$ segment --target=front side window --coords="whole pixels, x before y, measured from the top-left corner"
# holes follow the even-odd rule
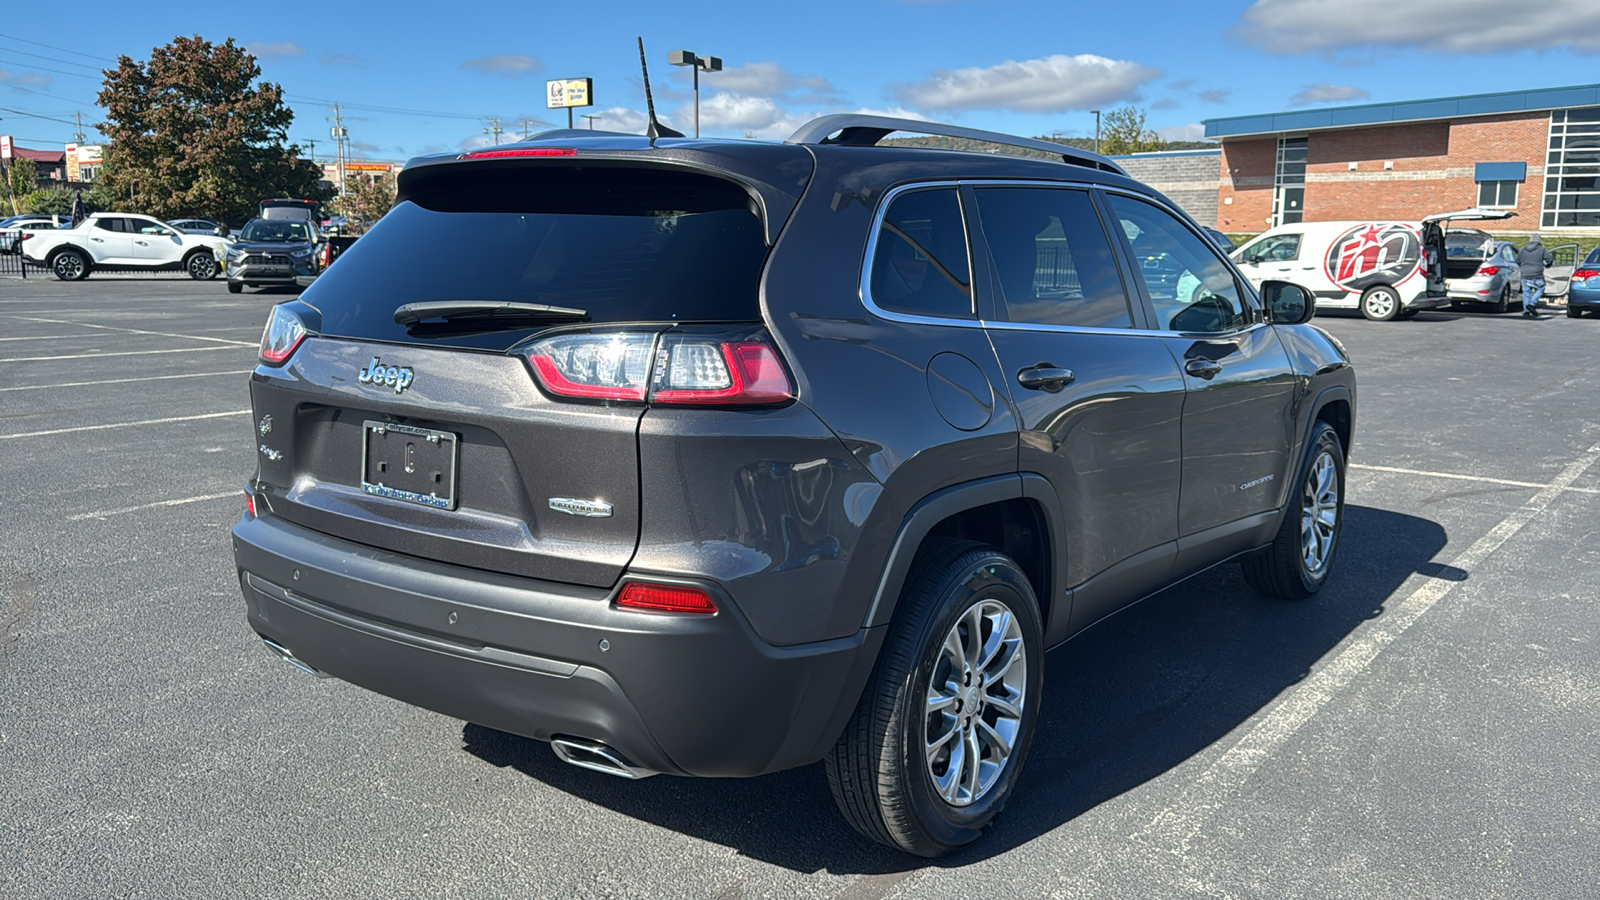
[[[954,187],[907,192],[896,197],[887,210],[878,233],[870,273],[870,297],[880,309],[922,316],[974,319],[968,245],[958,194]]]
[[[1128,328],[1132,325],[1127,296],[1107,234],[1089,196],[1085,191],[1047,188],[986,188],[977,190],[979,215],[1008,319],[1013,322],[1081,327]]]
[[[1265,238],[1252,245],[1244,254],[1244,259],[1266,262],[1292,261],[1298,259],[1301,240],[1301,234],[1283,234]]]
[[[1136,265],[1152,302],[1158,329],[1180,332],[1216,333],[1244,326],[1249,322],[1247,308],[1231,270],[1210,245],[1171,214],[1154,205],[1122,195],[1108,194],[1108,200],[1131,245]]]

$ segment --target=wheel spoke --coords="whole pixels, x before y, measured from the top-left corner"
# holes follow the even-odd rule
[[[980,718],[975,723],[980,731],[986,736],[986,742],[993,749],[998,760],[1002,762],[1009,757],[1012,749],[1009,741],[998,732],[986,721]]]
[[[976,668],[980,672],[988,669],[996,657],[1005,647],[1007,643],[1006,638],[1012,617],[1010,611],[1005,611],[995,618],[990,636],[982,650],[983,656]]]
[[[989,695],[985,697],[986,705],[995,709],[1008,717],[1019,720],[1022,718],[1022,711],[1018,706],[1014,705],[1011,697],[1003,698]],[[1021,700],[1020,695],[1014,699]]]
[[[959,614],[945,635],[928,678],[922,703],[925,767],[935,791],[945,802],[960,808],[971,805],[1000,783],[1021,731],[1027,676],[1026,665],[1017,665],[1019,660],[1026,661],[1026,647],[1014,608],[997,599],[978,599]]]
[[[980,765],[982,757],[976,728],[972,728],[965,731],[963,770],[962,782],[967,791],[968,798],[975,800],[980,794],[979,785]]]

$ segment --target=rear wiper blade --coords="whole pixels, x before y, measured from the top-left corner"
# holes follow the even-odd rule
[[[513,319],[518,320],[588,320],[587,310],[539,304],[509,301],[428,301],[403,304],[394,310],[393,318],[397,324],[411,325],[431,319],[456,320]]]

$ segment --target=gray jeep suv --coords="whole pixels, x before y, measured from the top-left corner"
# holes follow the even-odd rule
[[[1268,281],[1258,296],[1192,220],[1108,159],[1058,145],[907,120],[845,115],[815,121],[782,144],[555,131],[521,144],[413,160],[400,175],[397,206],[298,299],[274,307],[251,381],[259,468],[231,537],[250,626],[287,662],[464,720],[548,742],[564,761],[614,775],[753,776],[822,761],[840,811],[865,836],[915,854],[934,856],[974,840],[1014,794],[1040,712],[1044,653],[1121,608],[1209,567],[1237,560],[1256,589],[1281,598],[1309,598],[1326,582],[1338,542],[1355,403],[1355,375],[1341,347],[1307,322],[1313,305],[1299,287]],[[892,131],[948,134],[1046,150],[1054,159],[880,146]],[[440,249],[439,234],[476,247],[470,263]]]

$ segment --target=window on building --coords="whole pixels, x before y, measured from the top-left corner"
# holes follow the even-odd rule
[[[1600,228],[1600,106],[1583,109],[1557,110],[1552,112],[1540,227],[1552,228]]]
[[[1274,188],[1273,225],[1298,223],[1304,221],[1304,201],[1308,152],[1308,137],[1303,137],[1279,138],[1277,151]]]
[[[1519,182],[1514,181],[1485,181],[1478,184],[1479,189],[1477,205],[1481,207],[1499,208],[1517,206]]]

